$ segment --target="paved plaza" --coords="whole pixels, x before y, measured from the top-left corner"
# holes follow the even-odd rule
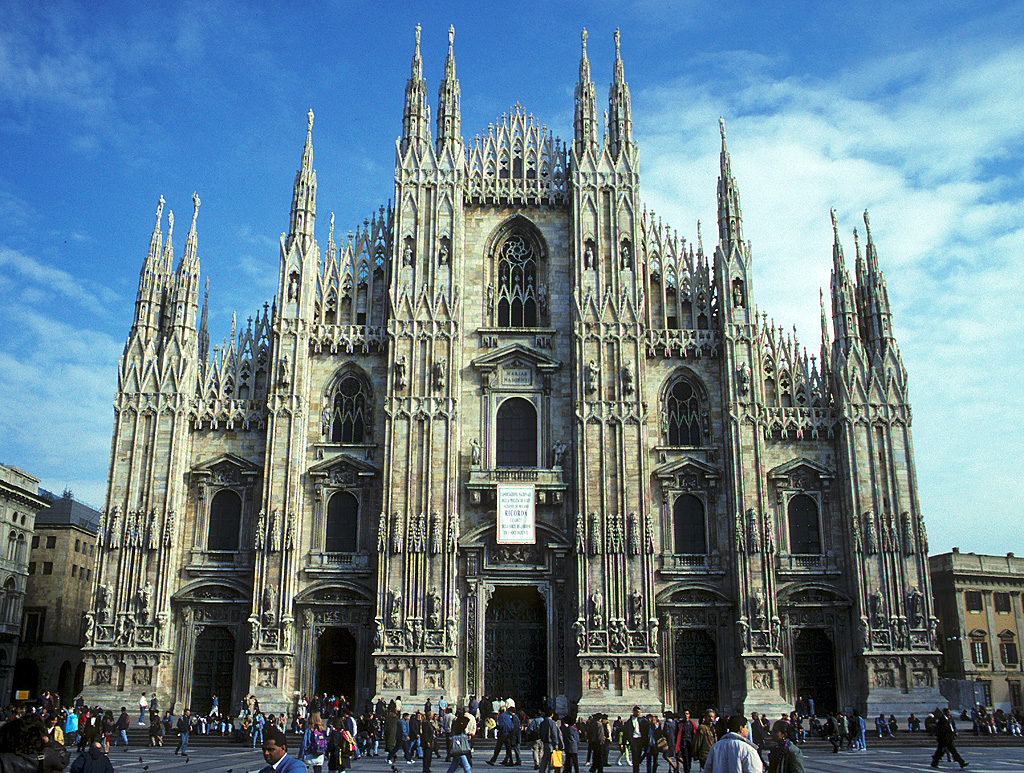
[[[135,773],[252,773],[261,769],[265,764],[259,751],[241,746],[219,748],[199,748],[186,759],[174,756],[171,748],[155,749],[131,747],[126,751],[121,748],[113,749],[110,756],[116,771]],[[807,773],[871,773],[875,771],[928,771],[932,749],[923,747],[909,747],[904,749],[886,748],[859,753],[842,752],[834,755],[826,749],[811,748],[804,750]],[[1010,773],[1024,770],[1024,746],[992,748],[970,747],[961,749],[972,773]],[[370,759],[360,759],[350,768],[356,773],[390,773],[384,757]],[[421,761],[406,766],[399,757],[398,771],[421,772]],[[448,768],[441,760],[435,759],[431,773],[444,773]],[[629,773],[630,767],[608,766],[607,773]],[[478,751],[475,769],[492,770],[482,762],[485,757]],[[941,770],[960,770],[954,763],[944,762],[939,765]],[[528,773],[533,769],[529,765],[516,769]],[[666,765],[660,764],[659,771],[667,773]]]

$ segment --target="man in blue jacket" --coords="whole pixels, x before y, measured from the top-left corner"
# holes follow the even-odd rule
[[[287,754],[287,742],[284,734],[275,728],[265,730],[262,746],[263,757],[267,764],[259,773],[307,773],[305,764]]]

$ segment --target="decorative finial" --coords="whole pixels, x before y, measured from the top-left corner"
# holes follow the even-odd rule
[[[867,209],[865,209],[863,214],[863,218],[867,234],[869,241],[871,240],[870,229],[869,214]]]
[[[453,45],[455,30],[453,23],[449,28],[448,34],[449,42],[449,48]]]
[[[588,33],[586,29],[587,28],[582,28],[581,35],[582,45],[585,50],[588,37]]]
[[[332,212],[330,216],[330,234],[333,235],[335,216],[333,212]]]
[[[614,34],[614,38],[616,53],[616,59],[620,58],[620,32],[617,27]]]
[[[415,28],[415,45],[416,53],[419,54],[420,44],[421,25],[418,22]]]
[[[726,136],[724,117],[720,116],[719,121],[721,137],[724,141]]]
[[[168,217],[169,228],[168,233],[168,239],[172,235],[174,221],[173,210],[169,210]]]
[[[312,109],[310,109],[307,114],[307,134],[311,134],[312,125],[313,125],[314,114]]]
[[[158,205],[156,213],[157,226],[159,226],[161,219],[165,201],[162,195],[159,198]]]
[[[192,221],[193,227],[195,224],[200,204],[200,198],[196,192],[194,192],[192,198],[194,205],[194,211]]]
[[[831,208],[830,211],[831,220],[833,228],[835,240],[838,242],[839,237],[838,236],[837,216],[835,208]]]

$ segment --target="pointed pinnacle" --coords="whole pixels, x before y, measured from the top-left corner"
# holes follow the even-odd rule
[[[721,138],[724,144],[726,136],[724,117],[720,116],[719,121]]]
[[[449,51],[453,50],[452,49],[455,32],[455,30],[453,23],[449,28],[448,34],[449,40]]]
[[[415,48],[414,55],[418,57],[420,54],[420,44],[421,26],[418,22],[415,28]]]
[[[314,113],[312,109],[309,109],[307,116],[307,136],[311,138],[311,133],[314,117]]]
[[[157,208],[156,215],[156,227],[159,228],[162,216],[162,212],[164,207],[165,202],[164,197],[160,195]]]
[[[863,214],[863,218],[865,226],[867,237],[869,244],[871,241],[871,236],[870,229],[869,214],[867,209],[865,209]]]
[[[172,234],[174,221],[173,210],[169,210],[168,217],[169,228],[168,235],[168,239],[169,241]]]
[[[617,27],[614,33],[615,50],[616,60],[621,59],[620,52],[620,31]]]
[[[839,240],[838,233],[837,216],[835,208],[831,208],[830,211],[831,220],[833,228],[835,241],[838,242]]]
[[[194,210],[192,218],[191,230],[194,231],[195,230],[196,222],[198,211],[200,204],[200,199],[197,193],[194,191],[192,198],[194,205]]]

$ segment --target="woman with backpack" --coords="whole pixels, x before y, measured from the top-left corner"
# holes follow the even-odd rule
[[[328,732],[319,714],[314,712],[310,717],[303,739],[301,758],[304,759],[305,763],[313,768],[313,773],[321,773],[328,743]]]

